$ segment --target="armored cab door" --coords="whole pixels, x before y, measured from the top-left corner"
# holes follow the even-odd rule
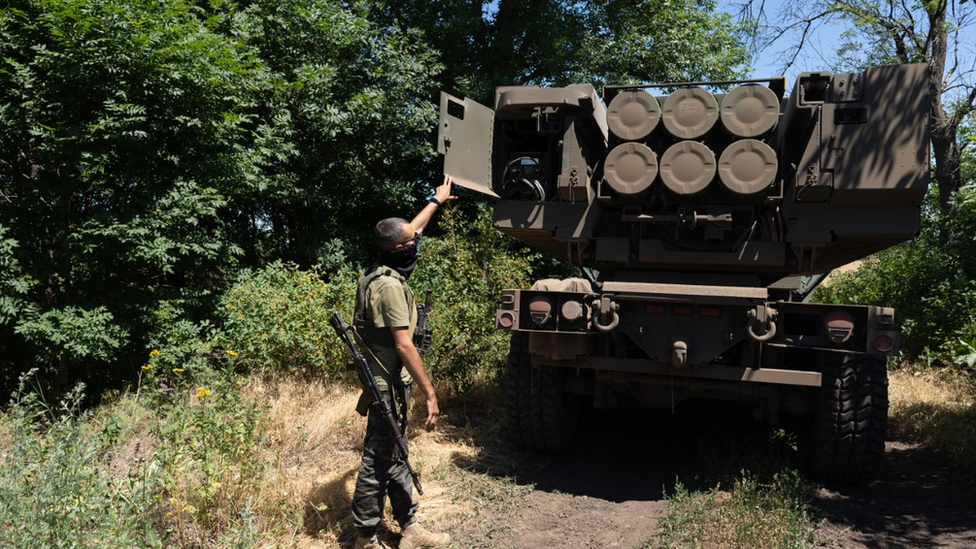
[[[498,198],[491,186],[491,150],[494,114],[493,110],[468,99],[461,100],[442,92],[440,99],[440,120],[437,145],[438,152],[445,155],[444,173],[451,176],[458,185]]]

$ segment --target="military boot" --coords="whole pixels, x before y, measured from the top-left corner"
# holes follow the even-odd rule
[[[403,530],[401,540],[399,545],[399,549],[436,549],[446,547],[451,541],[450,535],[443,533],[432,533],[423,528],[420,524],[415,522]]]
[[[354,546],[354,549],[391,549],[388,545],[384,543],[374,534],[373,536],[368,538],[364,537],[358,537]]]

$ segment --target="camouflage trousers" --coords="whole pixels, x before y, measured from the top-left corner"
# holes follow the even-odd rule
[[[361,537],[372,537],[382,517],[387,494],[390,498],[394,518],[403,529],[413,523],[418,504],[412,497],[412,481],[404,460],[394,458],[395,441],[376,406],[371,406],[368,413],[367,427],[361,464],[359,469],[352,506],[354,525]],[[401,427],[401,431],[405,433],[405,405],[401,409],[391,400],[389,392],[384,392],[384,398],[399,415]],[[402,390],[402,398],[397,398],[404,403],[409,402],[410,384]]]

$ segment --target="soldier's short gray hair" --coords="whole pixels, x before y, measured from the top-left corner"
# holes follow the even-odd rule
[[[398,244],[402,242],[409,236],[407,228],[409,222],[404,219],[397,217],[392,217],[381,220],[377,223],[373,232],[374,242],[381,251],[388,251],[393,249]]]

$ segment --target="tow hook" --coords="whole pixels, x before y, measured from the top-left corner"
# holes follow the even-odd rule
[[[600,300],[593,301],[592,305],[593,327],[602,332],[609,332],[616,328],[620,320],[618,315],[619,305],[611,300],[607,296],[603,296]]]
[[[688,346],[686,342],[681,340],[678,340],[673,342],[672,351],[672,365],[676,368],[680,369],[687,365],[687,360]]]
[[[764,305],[759,305],[747,312],[748,317],[746,329],[747,333],[752,340],[762,343],[770,340],[776,335],[777,331],[776,320],[778,316],[778,312],[774,309],[768,308]]]

